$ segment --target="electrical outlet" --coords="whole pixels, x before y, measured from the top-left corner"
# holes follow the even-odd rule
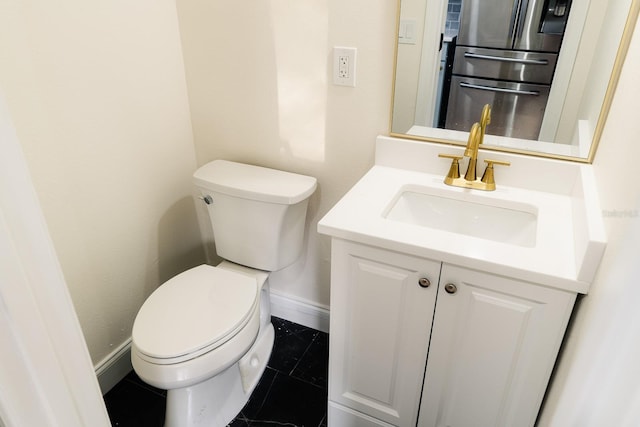
[[[334,61],[333,72],[333,82],[335,85],[339,85],[355,87],[356,67],[356,48],[350,47],[334,47],[333,52]]]
[[[338,77],[341,79],[348,79],[350,74],[349,73],[349,57],[345,55],[339,55],[338,58]]]

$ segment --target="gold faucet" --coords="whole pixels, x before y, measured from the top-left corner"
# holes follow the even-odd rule
[[[439,157],[452,158],[452,163],[450,169],[444,180],[445,184],[459,187],[477,189],[488,191],[496,190],[494,175],[494,164],[509,166],[510,162],[486,159],[487,166],[481,179],[478,179],[476,174],[478,151],[480,145],[482,145],[487,125],[491,123],[491,107],[487,103],[483,108],[480,121],[473,124],[470,130],[467,145],[464,154],[469,159],[467,169],[464,178],[460,178],[459,167],[459,161],[464,156],[444,154],[439,154]]]
[[[482,125],[477,122],[472,125],[464,155],[469,158],[467,169],[464,178],[467,181],[475,181],[477,178],[476,172],[477,160],[479,145],[481,145],[483,141]]]
[[[483,108],[481,115],[480,125],[481,129],[481,137],[480,135],[481,140],[480,143],[482,143],[485,133],[486,130],[486,126],[491,123],[491,106],[487,103]]]

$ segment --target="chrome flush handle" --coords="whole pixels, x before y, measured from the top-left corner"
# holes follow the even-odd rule
[[[211,205],[213,202],[213,198],[209,195],[207,195],[203,197],[198,197],[199,199],[204,201],[207,205]]]

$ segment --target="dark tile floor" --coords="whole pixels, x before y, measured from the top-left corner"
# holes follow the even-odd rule
[[[272,320],[275,330],[275,343],[272,355],[264,374],[249,401],[238,416],[231,422],[230,427],[263,427],[277,425],[296,427],[326,427],[328,346],[328,334],[296,324],[273,316]],[[132,372],[104,396],[108,412],[113,426],[126,427],[163,427],[166,398],[166,392],[146,385]]]

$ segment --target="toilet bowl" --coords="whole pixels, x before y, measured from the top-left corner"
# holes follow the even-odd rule
[[[273,327],[269,321],[269,310],[260,310],[268,301],[267,273],[224,262],[217,266],[201,265],[188,270],[169,280],[147,299],[138,313],[132,334],[132,363],[137,374],[145,382],[156,387],[168,390],[167,409],[164,426],[226,425],[242,408],[250,396],[265,368],[272,349],[274,337]],[[191,420],[194,414],[193,407],[197,407],[200,414],[197,422]],[[216,390],[222,395],[216,397]]]
[[[132,334],[132,364],[139,377],[148,384],[167,391],[165,427],[205,426],[210,427],[225,426],[237,415],[248,400],[266,367],[274,343],[274,332],[270,317],[268,272],[282,269],[295,261],[301,252],[307,203],[316,186],[316,180],[310,177],[248,165],[224,161],[214,161],[195,171],[194,180],[211,221],[217,253],[226,260],[216,266],[200,265],[177,275],[156,289],[143,304],[135,319]]]

